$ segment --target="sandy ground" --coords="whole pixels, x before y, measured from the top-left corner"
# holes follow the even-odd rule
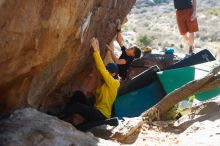
[[[146,36],[152,40],[151,46],[155,49],[160,49],[166,47],[174,47],[178,53],[187,53],[188,47],[180,36],[178,30],[176,23],[175,12],[172,0],[167,3],[158,4],[153,6],[149,6],[149,0],[137,0],[136,4],[128,16],[129,20],[127,24],[123,28],[123,34],[125,38],[127,46],[135,44],[139,44],[139,36]],[[196,51],[207,48],[215,55],[220,59],[220,1],[216,0],[198,0],[198,11],[197,13],[199,25],[199,31],[196,35]]]
[[[172,121],[163,122],[163,121],[156,122],[151,126],[145,124],[138,135],[135,134],[129,138],[131,139],[126,142],[129,144],[124,144],[122,145],[143,146],[177,146],[175,145],[182,146],[219,146],[220,142],[220,113],[219,109],[220,105],[220,96],[213,101],[215,101],[214,105],[213,103],[199,106],[192,114],[184,116],[177,121],[176,122]]]
[[[144,125],[144,126],[135,143],[134,143],[130,145],[137,146],[160,146],[158,145],[167,146],[177,146],[175,145],[182,146],[190,146],[188,145],[197,146],[219,146],[220,140],[220,119],[212,121],[213,120],[207,119],[206,121],[200,122],[195,123],[189,127],[184,131],[181,129],[170,127],[172,126],[165,128],[168,130],[161,129],[161,127],[154,126],[150,128],[148,127],[150,126]]]

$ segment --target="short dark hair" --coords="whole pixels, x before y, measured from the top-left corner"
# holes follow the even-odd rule
[[[136,46],[134,46],[134,52],[135,56],[133,57],[137,58],[140,58],[141,54],[141,49]]]

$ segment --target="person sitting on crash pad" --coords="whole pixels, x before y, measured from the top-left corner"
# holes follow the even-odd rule
[[[95,100],[95,104],[93,105],[88,99],[83,92],[79,91],[76,91],[74,95],[71,97],[70,101],[67,105],[63,112],[66,117],[69,117],[68,122],[72,123],[75,127],[76,126],[85,122],[95,121],[106,120],[106,119],[111,117],[111,113],[113,102],[115,101],[120,84],[119,80],[117,79],[118,77],[118,68],[116,64],[112,63],[110,63],[105,66],[101,58],[99,48],[99,44],[98,39],[94,38],[91,41],[91,47],[93,50],[93,56],[95,63],[95,65],[102,79],[103,84],[96,89]]]
[[[109,52],[111,55],[112,60],[118,65],[119,69],[119,75],[123,81],[124,80],[127,78],[127,73],[130,66],[132,62],[135,58],[139,58],[141,55],[141,50],[136,46],[134,46],[130,48],[126,48],[124,45],[124,40],[121,33],[121,24],[120,20],[118,20],[117,31],[117,35],[116,39],[118,43],[121,48],[122,53],[120,57],[118,59],[115,55],[112,49],[107,45],[108,49],[109,47]]]

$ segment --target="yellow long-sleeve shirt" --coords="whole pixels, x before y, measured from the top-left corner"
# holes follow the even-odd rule
[[[111,116],[111,112],[113,103],[115,100],[117,95],[118,89],[120,85],[120,82],[112,77],[112,75],[107,71],[105,66],[102,60],[99,52],[97,51],[96,50],[93,54],[94,59],[95,61],[96,67],[99,72],[102,76],[104,80],[104,82],[101,86],[96,89],[96,97],[95,108],[101,112],[104,115],[108,118],[112,117]]]

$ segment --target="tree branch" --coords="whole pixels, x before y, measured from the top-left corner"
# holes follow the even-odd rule
[[[159,120],[159,118],[174,106],[181,101],[195,94],[205,91],[213,89],[220,86],[220,76],[218,73],[220,70],[220,65],[216,67],[208,74],[208,75],[203,78],[196,80],[190,82],[175,90],[169,94],[165,96],[162,100],[153,107],[141,114],[141,116],[146,118],[146,116],[149,121],[149,119],[154,120]]]

